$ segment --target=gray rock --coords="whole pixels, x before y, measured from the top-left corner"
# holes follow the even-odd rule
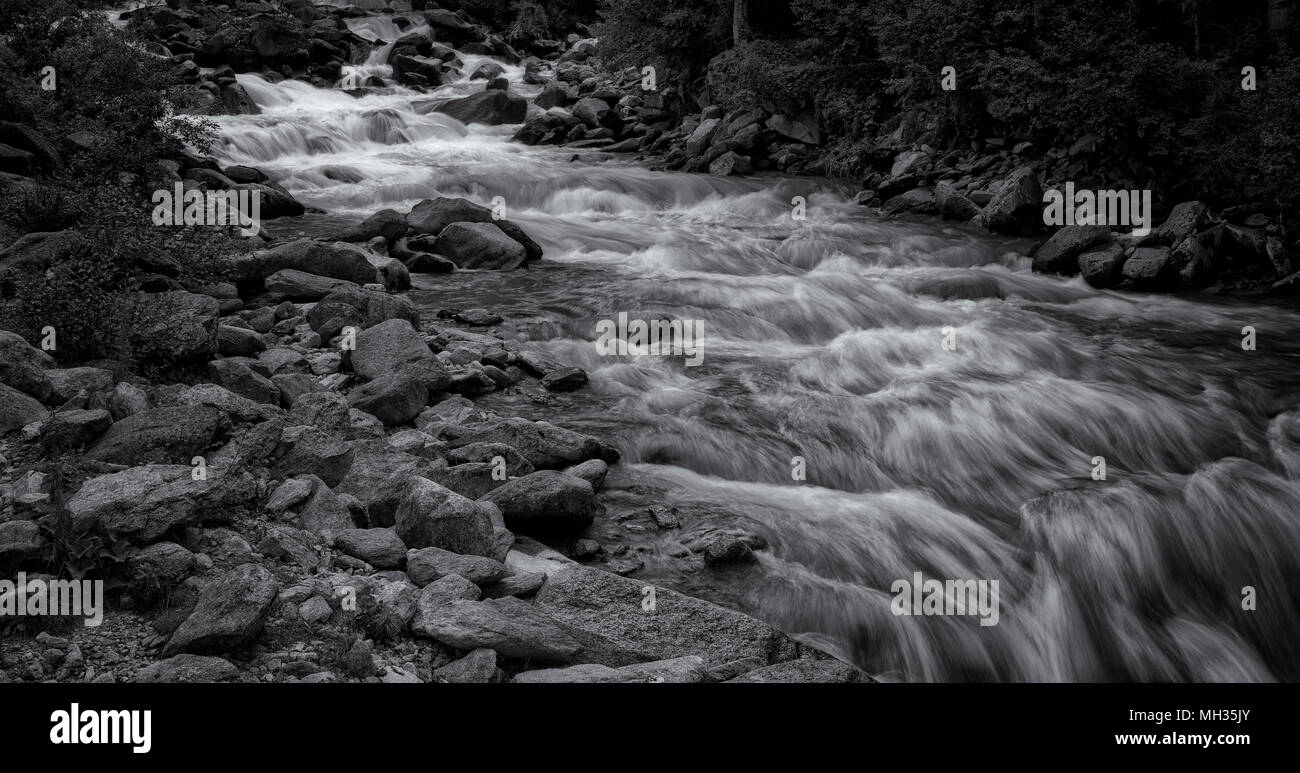
[[[796,658],[806,649],[781,632],[754,618],[657,586],[655,612],[642,610],[644,583],[599,570],[577,565],[552,572],[534,601],[536,608],[568,626],[598,632],[618,646],[646,654],[643,660],[667,659],[693,654],[701,655],[710,664],[720,664],[744,657],[759,657],[766,665]]]
[[[262,351],[266,348],[265,342],[257,332],[252,330],[225,325],[219,325],[217,333],[218,351],[222,356],[250,356]]]
[[[1122,271],[1124,278],[1132,282],[1138,289],[1156,291],[1174,289],[1177,282],[1176,272],[1170,264],[1170,250],[1166,247],[1145,247],[1135,249],[1124,264]]]
[[[347,280],[321,276],[294,269],[283,269],[268,276],[264,281],[267,294],[272,298],[299,301],[312,301],[324,298],[336,290],[346,290],[357,286]]]
[[[55,405],[60,405],[71,400],[83,391],[88,395],[106,395],[113,390],[115,381],[112,373],[105,369],[90,367],[76,367],[64,369],[52,369],[44,372],[52,388],[47,401]]]
[[[203,455],[213,443],[222,424],[221,412],[214,407],[195,405],[155,408],[136,413],[113,424],[86,452],[86,458],[90,460],[130,465],[152,462],[189,465],[194,457]]]
[[[314,474],[331,487],[338,485],[348,473],[355,455],[352,443],[337,437],[332,434],[310,426],[287,427],[280,437],[280,448],[283,453],[274,466],[275,473],[286,478],[301,474]]]
[[[486,585],[498,582],[510,573],[505,565],[493,559],[478,555],[462,555],[434,547],[409,550],[406,555],[406,572],[414,584],[421,587],[448,575],[460,576],[478,585]]]
[[[455,263],[459,269],[473,269],[510,270],[520,267],[526,260],[526,253],[523,246],[508,236],[495,223],[452,223],[439,234],[434,245],[435,250]]]
[[[85,482],[67,504],[75,524],[85,527],[96,521],[112,532],[137,544],[155,542],[172,528],[213,520],[229,520],[239,509],[251,507],[256,496],[253,478],[247,472],[212,474],[205,480],[194,480],[190,466],[151,464],[93,478]]]
[[[496,225],[501,231],[524,247],[527,261],[536,260],[542,257],[542,248],[523,231],[518,225],[507,219],[493,218],[493,210],[458,197],[440,197],[424,200],[415,205],[408,216],[411,233],[438,235],[451,223],[488,223]]]
[[[528,102],[524,98],[498,90],[488,90],[446,102],[436,108],[437,111],[449,115],[466,124],[479,123],[490,125],[513,124],[522,123],[526,116]]]
[[[852,666],[834,659],[821,659],[801,658],[756,668],[732,679],[726,683],[855,683],[872,681],[869,676]]]
[[[428,479],[416,477],[409,481],[396,512],[396,532],[409,547],[416,548],[437,547],[457,553],[483,556],[494,555],[497,532],[502,528],[499,524],[500,514],[495,505],[472,501]]]
[[[391,375],[383,376],[363,385],[348,395],[348,404],[353,408],[372,414],[387,426],[396,426],[411,423],[426,406],[428,401],[428,391],[425,383],[414,375],[399,372]]]
[[[371,529],[346,529],[337,533],[334,540],[334,546],[348,555],[362,560],[380,569],[399,569],[406,557],[406,546],[391,528],[373,528]]]
[[[594,459],[566,468],[563,472],[568,475],[585,480],[591,485],[594,491],[598,491],[603,484],[608,471],[608,465],[600,459]]]
[[[542,470],[507,482],[484,496],[483,500],[499,506],[508,529],[528,534],[570,534],[579,532],[591,524],[596,510],[594,490],[588,481],[551,470]]]
[[[1083,252],[1077,259],[1080,274],[1089,285],[1102,289],[1112,287],[1122,281],[1125,256],[1123,247],[1118,244],[1111,244],[1102,250]]]
[[[278,406],[281,394],[270,379],[256,372],[246,363],[238,359],[218,359],[208,363],[208,375],[214,383],[234,393],[259,403]]]
[[[1104,226],[1080,225],[1064,226],[1038,249],[1033,258],[1032,269],[1037,272],[1070,275],[1081,273],[1078,259],[1081,254],[1094,251],[1109,244],[1112,238],[1109,228]]]
[[[497,654],[493,649],[480,648],[472,651],[463,657],[447,665],[437,669],[432,673],[433,681],[454,684],[479,684],[503,681],[504,676],[497,666]]]
[[[248,645],[259,635],[280,589],[280,583],[270,571],[257,564],[246,563],[236,566],[203,590],[191,615],[182,623],[162,650],[162,656],[167,657],[184,652],[204,654],[230,651]]]
[[[493,417],[483,421],[461,424],[441,422],[429,424],[419,427],[437,439],[446,441],[449,448],[457,448],[474,443],[503,443],[516,449],[537,469],[558,469],[580,462],[598,458],[609,463],[617,462],[619,455],[617,450],[593,437],[561,428],[546,422],[535,422],[520,418]]]
[[[1003,181],[980,215],[982,223],[989,231],[1014,235],[1030,235],[1041,231],[1044,225],[1042,216],[1043,192],[1036,174],[1032,168],[1027,166],[1016,169]]]
[[[220,657],[185,654],[181,654],[144,666],[136,673],[134,681],[141,684],[171,683],[180,684],[235,682],[241,681],[241,673],[235,665]]]
[[[640,659],[637,653],[628,652],[610,643],[598,634],[570,628],[531,605],[512,597],[482,601],[453,600],[419,617],[412,629],[416,634],[458,649],[468,650],[489,648],[507,657],[521,659],[536,663],[561,665],[588,662],[614,666],[627,665]]]
[[[160,293],[138,293],[135,297],[134,310],[130,328],[132,345],[137,358],[157,364],[179,365],[207,361],[217,353],[217,332],[220,309],[217,300],[208,296],[179,291]]]
[[[0,331],[0,383],[9,386],[33,397],[39,401],[44,401],[49,397],[51,389],[48,377],[45,372],[55,368],[56,364],[52,357],[45,352],[30,345],[20,335],[7,331]]]
[[[351,352],[351,364],[354,371],[368,381],[399,373],[405,373],[422,381],[427,391],[435,393],[443,390],[451,383],[445,364],[438,360],[421,335],[405,319],[391,319],[357,333],[355,350]]]
[[[43,419],[48,415],[44,406],[34,398],[7,385],[0,383],[0,434],[6,434]]]
[[[42,540],[39,526],[35,521],[21,520],[0,522],[0,561],[21,560],[36,556],[42,547]]]
[[[707,681],[710,676],[702,657],[690,655],[677,658],[634,664],[617,668],[612,668],[597,664],[584,664],[565,668],[543,669],[521,672],[512,681],[516,683],[699,683]]]

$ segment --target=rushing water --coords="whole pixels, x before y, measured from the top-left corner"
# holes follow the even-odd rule
[[[262,115],[224,118],[223,161],[258,165],[310,206],[327,212],[275,227],[307,233],[438,195],[505,200],[509,216],[545,247],[546,259],[523,272],[416,276],[414,296],[428,317],[442,307],[489,307],[507,316],[509,335],[590,372],[590,389],[544,399],[492,394],[484,403],[604,436],[624,453],[603,494],[610,512],[594,529],[603,542],[628,544],[645,567],[636,575],[738,606],[888,678],[922,680],[1294,680],[1300,677],[1300,359],[1300,315],[1294,309],[1236,301],[1101,292],[1080,282],[1032,274],[1019,244],[948,223],[885,221],[848,201],[844,188],[825,180],[716,177],[652,171],[625,158],[510,143],[514,127],[467,126],[429,109],[439,100],[483,88],[463,80],[426,95],[395,87],[365,96],[240,75]],[[890,613],[891,584],[918,571],[935,578],[998,580],[1001,598],[999,624],[983,628],[973,616],[905,617]],[[703,321],[705,362],[686,368],[681,357],[610,357],[597,354],[595,322],[618,315]],[[682,545],[712,531],[746,533],[766,542],[756,566],[714,572],[688,556]],[[387,17],[351,21],[358,34],[383,42],[402,33]],[[646,526],[645,507],[675,507],[680,529]],[[382,47],[359,72],[386,77]],[[513,90],[532,96],[517,67],[506,66]],[[1258,349],[1242,350],[1244,326],[1257,329]],[[807,220],[791,217],[794,196],[807,199]],[[795,456],[806,459],[806,482],[791,479]],[[1097,456],[1105,458],[1106,480],[1092,478]],[[1243,609],[1244,587],[1254,588],[1255,610]],[[468,74],[484,57],[462,56]]]

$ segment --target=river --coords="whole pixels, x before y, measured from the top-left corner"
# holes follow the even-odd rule
[[[467,126],[429,109],[438,101],[482,88],[481,82],[458,81],[426,95],[395,86],[366,96],[240,74],[261,115],[221,117],[220,160],[260,167],[320,214],[273,223],[278,235],[317,234],[387,207],[402,210],[439,194],[505,202],[506,214],[545,247],[545,260],[523,271],[415,275],[413,296],[428,320],[441,308],[487,307],[505,316],[504,335],[589,372],[589,388],[568,394],[496,393],[480,403],[603,436],[624,454],[601,495],[607,509],[592,535],[643,564],[633,575],[743,609],[892,681],[1296,680],[1300,676],[1300,313],[1293,307],[1211,297],[1177,297],[1094,290],[1080,281],[1032,274],[1020,243],[938,220],[887,220],[851,202],[853,189],[831,180],[766,176],[724,178],[653,170],[629,157],[510,143],[515,127]],[[934,578],[998,580],[1000,622],[985,627],[973,616],[897,616],[891,612],[892,584],[917,572]],[[622,313],[633,318],[699,320],[703,328],[703,364],[688,368],[681,357],[603,356],[596,350],[596,322]],[[715,531],[742,533],[766,546],[751,566],[708,570],[684,546]],[[389,42],[402,33],[387,16],[350,20],[357,34]],[[656,528],[646,507],[674,509],[679,528]],[[519,66],[504,65],[514,91],[532,97]],[[382,47],[359,74],[386,76]],[[1246,326],[1256,329],[1256,349],[1242,349]],[[804,459],[807,480],[794,480],[795,456]],[[806,219],[793,217],[795,196],[806,201]],[[463,55],[467,75],[486,57]]]

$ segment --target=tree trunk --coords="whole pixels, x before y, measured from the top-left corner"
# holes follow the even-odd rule
[[[749,20],[749,5],[748,0],[733,0],[733,45],[737,46],[748,41],[752,38],[752,33]]]
[[[1267,29],[1270,38],[1276,48],[1282,48],[1288,45],[1296,25],[1297,15],[1297,0],[1269,0],[1268,7]]]

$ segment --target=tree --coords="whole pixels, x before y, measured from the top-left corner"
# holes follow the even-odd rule
[[[1280,49],[1287,46],[1296,24],[1297,11],[1296,0],[1269,0],[1268,7],[1267,28],[1269,36],[1275,47]]]
[[[752,31],[749,16],[749,0],[734,0],[733,4],[732,31],[734,47],[749,41],[752,37]]]

